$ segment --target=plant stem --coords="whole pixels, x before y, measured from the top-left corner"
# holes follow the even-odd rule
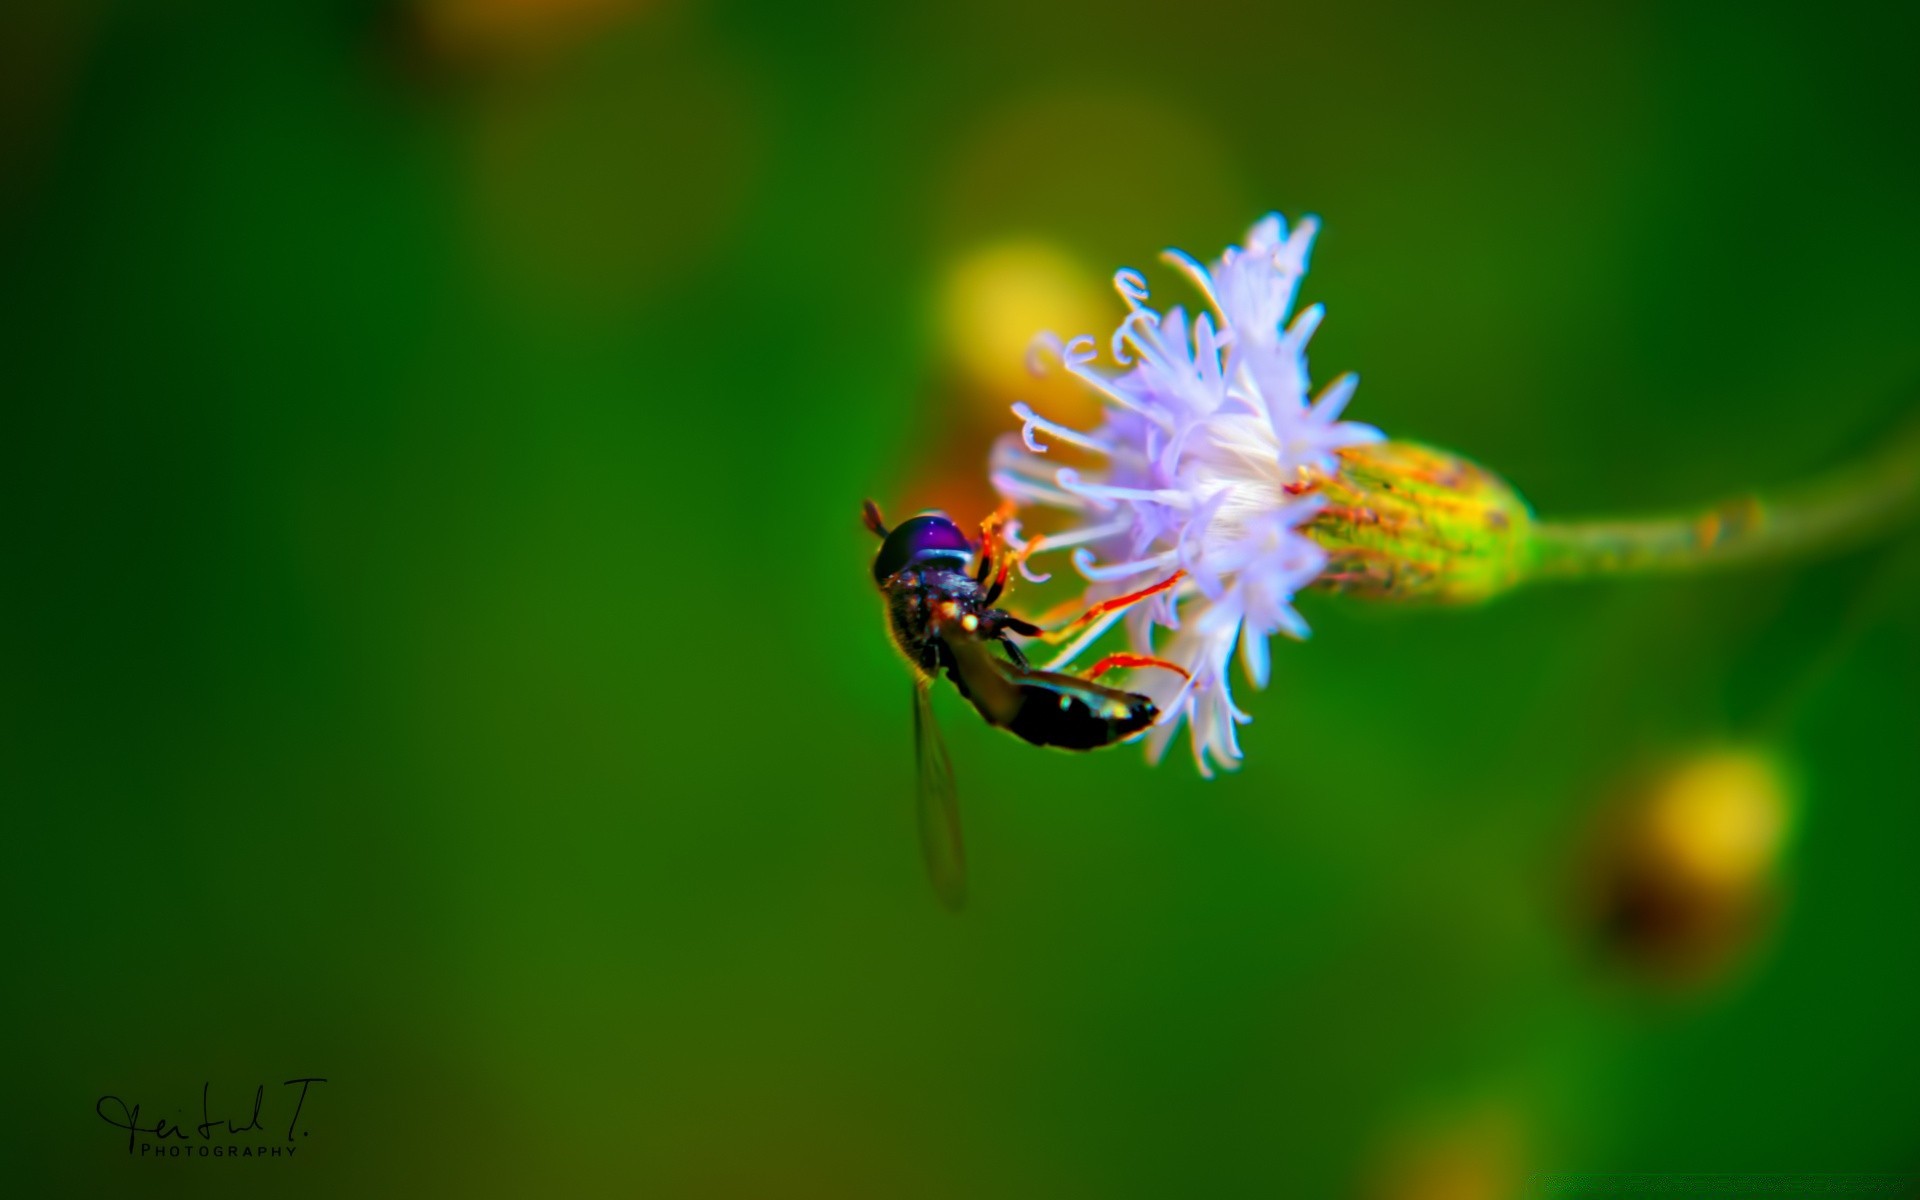
[[[1853,547],[1908,520],[1920,506],[1920,426],[1915,426],[1870,458],[1800,486],[1770,494],[1748,493],[1695,512],[1651,517],[1533,522],[1530,578],[1563,579],[1691,571],[1816,554],[1829,554]]]

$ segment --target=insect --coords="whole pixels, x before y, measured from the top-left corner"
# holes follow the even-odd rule
[[[1154,724],[1160,713],[1149,697],[1092,682],[1113,667],[1158,666],[1186,675],[1176,664],[1144,655],[1116,654],[1102,659],[1085,677],[1033,667],[1013,636],[1053,641],[1111,619],[1135,602],[1173,587],[1183,576],[1178,573],[1144,590],[1101,603],[1062,628],[1049,631],[995,606],[1019,557],[1003,548],[998,532],[1008,513],[1004,510],[984,523],[978,548],[945,513],[925,511],[888,530],[877,506],[869,499],[862,508],[865,525],[882,541],[872,567],[874,582],[887,602],[893,641],[914,668],[913,704],[917,771],[917,807],[923,855],[936,894],[951,908],[960,908],[965,896],[965,861],[952,765],[934,719],[930,695],[933,682],[943,672],[986,721],[1037,745],[1085,751],[1114,744]]]

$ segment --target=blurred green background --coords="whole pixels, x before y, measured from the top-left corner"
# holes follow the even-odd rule
[[[1795,479],[1869,449],[1912,412],[1920,371],[1920,87],[1913,21],[1787,5],[1562,6],[1023,4],[847,7],[611,0],[130,6],[67,0],[0,16],[0,358],[6,378],[0,752],[8,808],[9,1082],[1,1115],[12,1194],[1501,1197],[1541,1170],[1919,1171],[1920,541],[1911,536],[1799,568],[1539,591],[1474,612],[1384,613],[1308,596],[1311,643],[1278,646],[1238,775],[1202,783],[1183,758],[1038,753],[940,699],[968,819],[974,902],[957,920],[933,901],[915,850],[907,673],[888,646],[856,506],[869,494],[897,513],[965,494],[1016,390],[986,329],[1114,319],[1106,274],[1174,244],[1210,256],[1270,208],[1325,220],[1305,298],[1328,304],[1315,373],[1361,372],[1354,417],[1479,457],[1555,515],[1657,506]],[[1699,917],[1607,918],[1637,886],[1638,783],[1727,744],[1779,764],[1778,794],[1733,799],[1791,829]],[[205,1080],[243,1122],[254,1086],[318,1075],[293,1161],[140,1160],[93,1111],[104,1093],[194,1126]]]

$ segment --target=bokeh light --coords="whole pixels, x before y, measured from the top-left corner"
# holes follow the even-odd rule
[[[1646,773],[1602,816],[1594,850],[1591,919],[1605,944],[1633,968],[1661,982],[1699,985],[1725,969],[1763,933],[1778,907],[1778,875],[1796,805],[1789,773],[1774,754],[1756,748],[1707,749]]]

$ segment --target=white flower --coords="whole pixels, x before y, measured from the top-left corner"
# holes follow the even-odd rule
[[[1209,266],[1171,249],[1164,257],[1192,280],[1213,310],[1190,320],[1180,307],[1154,312],[1142,276],[1127,269],[1114,277],[1128,310],[1109,342],[1117,372],[1098,371],[1093,338],[1041,339],[1066,369],[1101,392],[1105,411],[1100,427],[1085,433],[1056,424],[1016,403],[1022,435],[1003,437],[993,453],[993,483],[1010,501],[1065,510],[1072,519],[1042,539],[1038,552],[1071,547],[1091,604],[1126,596],[1183,571],[1179,583],[1124,610],[1134,652],[1159,656],[1188,671],[1188,680],[1164,669],[1143,669],[1129,686],[1153,696],[1164,715],[1146,737],[1150,759],[1158,761],[1183,720],[1189,724],[1196,763],[1204,776],[1241,760],[1235,727],[1250,720],[1233,702],[1227,674],[1236,644],[1247,680],[1264,688],[1269,674],[1268,639],[1277,632],[1302,639],[1309,631],[1291,601],[1326,565],[1322,551],[1299,530],[1320,502],[1295,493],[1304,468],[1330,469],[1336,449],[1382,438],[1376,428],[1338,420],[1358,380],[1342,375],[1310,401],[1305,346],[1324,314],[1317,304],[1288,319],[1318,223],[1307,217],[1289,233],[1279,215],[1270,215]],[[1099,466],[1080,471],[1044,457],[1056,441],[1092,452]],[[1119,610],[1092,624],[1050,667],[1064,666],[1123,614]],[[1156,651],[1154,631],[1164,627],[1172,633]]]

